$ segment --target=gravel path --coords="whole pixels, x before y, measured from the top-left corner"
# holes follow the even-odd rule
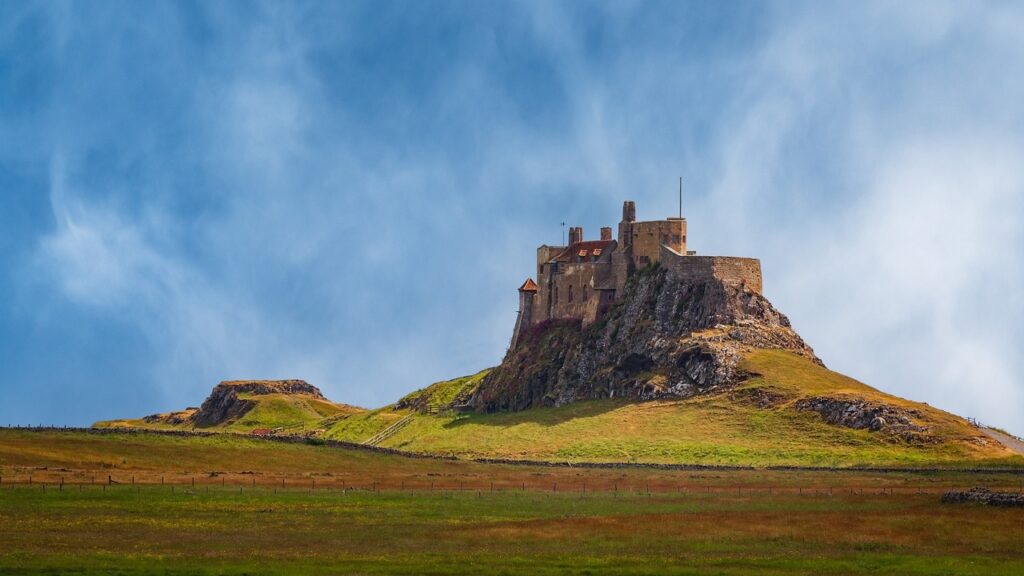
[[[1008,448],[1024,455],[1024,440],[1014,437],[994,429],[983,427],[978,427],[982,432],[1001,443]]]

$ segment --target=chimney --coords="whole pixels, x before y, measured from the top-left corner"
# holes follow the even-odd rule
[[[570,230],[569,240],[569,244],[572,245],[583,241],[583,231],[582,227],[571,227]]]
[[[601,227],[601,235],[600,239],[603,241],[612,240],[612,227]]]
[[[636,210],[634,201],[625,201],[623,207],[623,222],[636,222]]]

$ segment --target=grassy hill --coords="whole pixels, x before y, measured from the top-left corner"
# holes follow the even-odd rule
[[[328,438],[361,442],[411,414],[411,421],[379,445],[397,449],[475,457],[590,462],[604,461],[752,465],[864,466],[871,465],[976,465],[980,463],[1024,463],[1024,459],[985,436],[962,419],[934,408],[883,393],[846,376],[831,371],[799,355],[779,350],[761,350],[746,356],[742,368],[755,375],[737,388],[683,400],[650,401],[596,400],[509,413],[421,414],[407,407],[408,402],[339,419],[325,432]],[[909,425],[926,431],[905,435],[831,423],[820,413],[805,407],[810,401],[885,406],[909,418]],[[467,386],[468,378],[437,384],[417,393],[418,397],[451,396],[451,389]]]
[[[221,421],[213,423],[197,422],[195,417],[201,408],[190,408],[184,411],[153,415],[138,419],[127,419],[98,422],[93,426],[101,428],[123,427],[161,429],[201,429],[234,432],[249,432],[255,429],[281,429],[288,432],[303,432],[322,428],[343,417],[363,412],[362,408],[332,402],[318,394],[279,391],[263,392],[239,391],[231,394],[228,404],[235,411]]]

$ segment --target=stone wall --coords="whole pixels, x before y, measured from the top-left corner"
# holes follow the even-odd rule
[[[674,277],[686,281],[703,281],[714,278],[731,285],[743,286],[758,294],[762,294],[762,277],[759,259],[747,258],[711,256],[684,256],[663,247],[661,259],[662,266],[666,267]]]
[[[642,268],[649,263],[658,262],[661,256],[661,246],[665,245],[679,254],[686,254],[686,221],[675,218],[666,220],[645,222],[634,222],[629,224],[627,233],[631,234],[630,245],[631,255],[637,268]]]
[[[593,321],[599,308],[600,288],[615,286],[611,261],[594,263],[560,263],[558,273],[545,279],[549,284],[541,289],[545,296],[543,304],[544,308],[538,311],[536,307],[534,318],[538,320],[553,319],[582,319],[586,325]]]

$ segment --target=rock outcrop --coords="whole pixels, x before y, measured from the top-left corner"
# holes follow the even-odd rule
[[[688,281],[674,277],[671,272],[655,264],[632,277],[624,295],[602,319],[584,328],[579,321],[547,321],[534,325],[506,356],[502,363],[483,379],[469,401],[472,408],[485,411],[518,410],[541,406],[557,406],[584,399],[625,398],[644,400],[666,397],[688,397],[729,386],[745,379],[738,366],[744,353],[757,348],[787,349],[821,363],[790,325],[789,320],[760,295],[743,286],[716,280]]]
[[[969,490],[963,491],[957,491],[953,490],[945,492],[940,500],[944,503],[976,503],[999,507],[1024,507],[1024,494],[1020,493],[994,492],[986,487],[974,487]]]
[[[866,429],[873,432],[884,431],[908,442],[916,442],[927,441],[934,438],[924,433],[928,431],[927,427],[915,423],[915,420],[922,418],[922,414],[917,410],[900,408],[892,405],[875,403],[858,398],[814,397],[798,400],[793,407],[800,411],[816,411],[828,423],[856,429]]]
[[[302,380],[245,380],[243,381],[225,381],[218,384],[196,412],[191,415],[191,422],[198,427],[214,426],[241,417],[255,406],[255,402],[249,399],[239,398],[240,394],[260,395],[281,394],[307,395],[319,399],[325,399],[319,389]]]

